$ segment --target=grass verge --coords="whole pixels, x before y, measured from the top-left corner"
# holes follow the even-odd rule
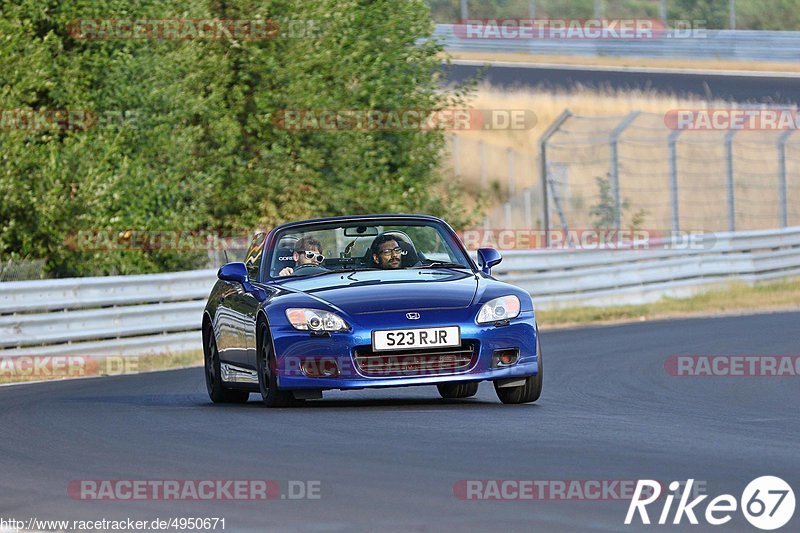
[[[685,299],[674,299],[666,298],[658,302],[639,305],[626,305],[610,307],[579,307],[537,311],[537,318],[542,329],[552,329],[593,324],[605,324],[714,315],[719,314],[743,314],[767,311],[800,310],[800,278],[791,278],[786,280],[759,283],[753,286],[742,283],[732,283],[723,289],[713,290]]]
[[[712,60],[673,58],[662,58],[616,57],[604,56],[594,57],[516,53],[453,52],[446,53],[451,59],[473,61],[480,61],[489,63],[497,61],[515,62],[542,65],[551,64],[596,67],[594,66],[645,68],[662,68],[710,71],[719,70],[728,71],[775,72],[800,73],[800,63],[794,62],[767,62],[724,60]],[[442,58],[446,57],[443,53]]]
[[[0,358],[0,384],[67,379],[74,378],[136,374],[145,372],[201,366],[203,362],[203,354],[201,350],[138,356],[92,356],[88,355],[37,357],[33,349],[30,357],[16,357]]]

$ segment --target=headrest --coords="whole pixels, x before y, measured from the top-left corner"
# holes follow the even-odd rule
[[[282,269],[286,267],[295,267],[295,262],[293,258],[293,248],[282,247],[277,249],[276,254],[277,260],[274,267],[272,271],[272,275],[276,277]]]

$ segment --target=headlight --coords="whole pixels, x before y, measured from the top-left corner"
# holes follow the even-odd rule
[[[514,318],[519,315],[520,309],[520,301],[518,297],[513,295],[509,295],[493,299],[483,305],[478,313],[477,320],[478,323],[487,323]]]
[[[300,330],[306,330],[318,332],[346,331],[350,328],[345,321],[335,313],[322,310],[302,308],[290,308],[286,310],[287,318],[294,328]]]

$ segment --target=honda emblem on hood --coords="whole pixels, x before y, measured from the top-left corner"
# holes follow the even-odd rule
[[[409,312],[411,313],[406,313],[406,315],[407,319],[412,320],[417,320],[420,318],[420,314],[416,312]]]

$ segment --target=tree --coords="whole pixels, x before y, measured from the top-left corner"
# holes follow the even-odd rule
[[[458,227],[470,222],[457,186],[442,183],[437,164],[444,141],[443,131],[361,132],[296,132],[279,129],[272,119],[285,109],[437,109],[459,103],[459,93],[445,94],[439,87],[439,46],[433,42],[419,43],[434,27],[423,1],[353,0],[308,2],[303,0],[167,0],[24,0],[12,6],[1,2],[0,39],[0,110],[82,110],[101,119],[84,128],[20,129],[13,125],[0,132],[0,258],[47,258],[47,269],[56,276],[149,272],[193,268],[204,263],[205,253],[148,249],[133,251],[83,250],[68,246],[77,231],[96,231],[125,236],[126,230],[238,232],[303,217],[384,211],[413,211],[444,215]],[[289,21],[312,22],[316,29],[266,40],[86,40],[69,33],[69,23],[79,18],[148,18],[272,19],[289,28]]]

